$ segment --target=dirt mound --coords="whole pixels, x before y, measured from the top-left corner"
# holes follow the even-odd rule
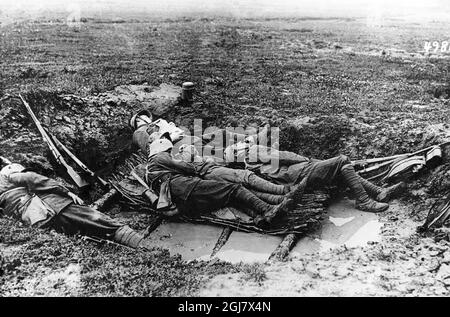
[[[164,115],[169,109],[180,102],[181,87],[164,84],[157,87],[145,85],[134,85],[118,86],[114,90],[85,98],[73,95],[66,95],[51,91],[30,91],[22,95],[30,103],[36,115],[43,125],[92,169],[106,174],[124,159],[131,151],[131,141],[132,131],[128,126],[128,121],[132,114],[142,108],[148,108],[157,115]],[[24,107],[16,96],[5,96],[0,101],[0,130],[2,134],[2,154],[38,170],[48,173],[53,162],[46,146]]]
[[[309,157],[324,159],[342,153],[353,159],[380,157],[412,152],[428,146],[450,140],[450,125],[446,123],[430,124],[423,120],[423,115],[399,114],[395,116],[380,113],[368,115],[305,117],[300,117],[289,121],[281,126],[280,137],[280,148],[302,154]]]

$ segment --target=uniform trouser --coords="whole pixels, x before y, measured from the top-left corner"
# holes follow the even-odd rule
[[[312,160],[311,164],[307,166],[301,174],[301,178],[308,176],[307,185],[310,188],[316,189],[325,186],[336,184],[340,184],[342,181],[342,176],[341,171],[344,166],[351,163],[350,159],[344,155],[340,155],[331,159],[323,160]]]
[[[217,210],[230,204],[234,193],[241,185],[233,183],[220,182],[213,180],[202,180],[197,183],[192,191],[186,199],[186,200],[177,197],[177,193],[171,190],[172,196],[173,199],[179,209],[185,212],[192,213],[205,213]],[[177,179],[176,182],[182,182],[182,179]],[[179,183],[178,186],[183,183]]]
[[[214,180],[224,182],[228,182],[233,183],[240,184],[253,191],[272,194],[277,195],[283,195],[285,192],[285,186],[272,183],[266,180],[261,178],[251,171],[242,169],[235,169],[219,166],[217,166],[210,169],[202,178],[206,180]]]
[[[320,189],[326,186],[343,184],[342,179],[342,167],[351,163],[350,159],[347,156],[341,155],[339,156],[325,160],[313,160],[304,163],[300,163],[290,167],[293,173],[295,172],[296,176],[290,179],[296,179],[295,183],[298,183],[308,176],[306,187],[309,189]],[[296,172],[294,167],[299,169]]]
[[[77,234],[91,236],[95,236],[101,238],[112,238],[118,229],[125,225],[118,221],[96,210],[86,206],[71,204],[63,209],[60,213],[53,217],[52,221],[47,225],[59,232],[69,235],[73,235]]]
[[[248,209],[253,211],[252,216],[256,214],[263,214],[273,209],[273,205],[266,203],[240,184],[236,184],[211,180],[201,180],[196,185],[192,191],[188,196],[186,200],[182,200],[174,196],[174,201],[179,209],[180,210],[188,214],[202,214],[215,211],[226,206],[232,206],[238,208]]]
[[[224,181],[227,182],[241,184],[245,185],[249,183],[250,177],[252,175],[254,175],[254,173],[248,170],[239,169],[235,169],[224,167],[215,167],[210,169],[202,178],[208,180]]]

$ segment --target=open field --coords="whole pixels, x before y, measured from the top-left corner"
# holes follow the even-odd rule
[[[428,23],[408,23],[401,19],[387,19],[382,26],[368,26],[364,18],[299,18],[243,19],[195,17],[150,19],[121,15],[120,19],[106,16],[102,18],[85,16],[80,24],[68,25],[62,16],[10,24],[0,27],[0,154],[27,163],[33,162],[43,173],[54,176],[44,145],[24,109],[8,97],[20,92],[33,101],[38,113],[58,136],[65,131],[57,129],[59,124],[70,124],[75,132],[64,134],[74,152],[94,169],[103,171],[106,177],[113,166],[120,163],[119,148],[127,153],[132,131],[126,127],[128,115],[140,104],[121,106],[113,103],[107,110],[100,104],[93,116],[89,109],[69,108],[58,102],[58,95],[71,94],[87,97],[110,90],[119,85],[148,83],[155,86],[165,83],[179,85],[186,80],[196,82],[196,102],[192,108],[176,109],[167,115],[177,124],[190,127],[194,118],[203,119],[204,126],[260,126],[267,124],[281,127],[281,148],[322,159],[341,153],[357,159],[409,152],[441,141],[449,133],[450,105],[450,53],[424,54],[424,42],[450,40],[449,24],[439,20]],[[450,188],[448,180],[449,162],[435,171],[429,171],[409,183],[410,194],[379,218],[383,226],[381,241],[364,247],[336,249],[326,254],[314,254],[274,264],[234,265],[218,262],[209,266],[200,262],[186,263],[162,250],[137,255],[114,247],[101,247],[51,232],[41,232],[22,227],[7,219],[0,219],[0,243],[3,260],[0,272],[0,295],[135,295],[140,296],[215,295],[448,295],[450,255],[449,243],[419,236],[414,228],[422,223],[433,200]],[[145,229],[146,215],[125,220],[139,229]],[[97,161],[91,152],[99,146],[106,151],[105,161]],[[78,122],[72,119],[83,120],[84,130]],[[100,143],[88,143],[97,138]]]

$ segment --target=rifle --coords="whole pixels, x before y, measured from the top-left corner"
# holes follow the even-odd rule
[[[352,165],[355,166],[359,166],[363,167],[369,164],[379,163],[383,163],[379,166],[384,166],[386,161],[392,162],[397,159],[402,158],[407,158],[412,157],[418,155],[423,155],[429,151],[436,147],[440,147],[445,146],[450,144],[450,141],[446,141],[444,142],[436,145],[430,146],[412,153],[408,153],[395,155],[387,157],[369,159],[365,159],[352,161]]]
[[[149,187],[145,181],[141,179],[133,169],[130,173],[139,183],[147,189],[145,192],[146,197],[149,199],[152,204],[154,204],[159,198],[159,196]]]
[[[109,187],[109,183],[103,179],[94,172],[91,170],[82,162],[62,143],[53,135],[49,133],[49,134],[56,145],[57,146],[65,152],[82,170],[86,173],[92,177],[96,178],[96,179],[100,184],[103,188]]]
[[[26,108],[28,112],[33,120],[41,135],[45,142],[48,146],[58,163],[65,167],[67,172],[76,185],[80,188],[86,188],[89,184],[69,165],[67,163],[51,140],[49,136],[44,129],[32,110],[29,104],[25,101],[23,97],[19,94],[19,96]]]
[[[108,244],[121,247],[130,250],[135,251],[135,249],[131,247],[121,244],[115,242],[110,240],[103,239],[98,237],[88,236],[80,236],[80,239],[84,241],[92,242],[97,244],[100,245]]]

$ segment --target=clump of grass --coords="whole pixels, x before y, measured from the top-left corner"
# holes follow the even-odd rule
[[[391,263],[395,261],[396,257],[395,253],[391,250],[381,249],[380,251],[376,253],[376,258],[381,261],[391,262]]]
[[[267,278],[267,277],[264,264],[259,263],[255,263],[253,264],[243,264],[241,268],[243,274],[242,279],[246,281],[253,281],[259,284],[262,284]]]

